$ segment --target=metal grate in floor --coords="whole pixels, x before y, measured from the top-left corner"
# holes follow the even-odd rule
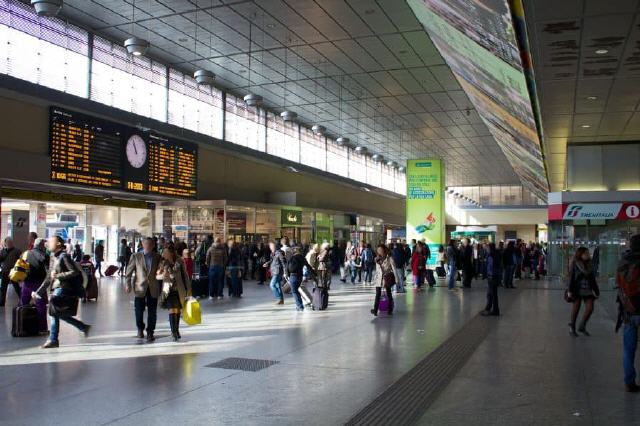
[[[482,318],[477,316],[463,326],[460,330],[427,356],[368,405],[347,422],[347,426],[364,426],[413,425],[423,416],[427,409],[453,377],[466,362],[487,335],[491,326],[495,321],[491,318]]]
[[[235,370],[256,372],[279,363],[279,361],[265,360],[259,359],[237,358],[231,357],[233,358],[227,358],[223,360],[204,366],[210,368],[215,368]]]

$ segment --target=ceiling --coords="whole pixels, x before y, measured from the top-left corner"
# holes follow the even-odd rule
[[[567,143],[583,143],[640,140],[640,2],[636,0],[537,0],[525,2],[525,12],[532,51],[546,145],[546,157],[552,191],[559,191],[565,188],[565,179]]]
[[[281,112],[283,106],[298,113],[300,121],[309,125],[317,123],[325,125],[332,137],[347,136],[356,145],[366,146],[370,153],[378,153],[402,163],[407,159],[433,156],[446,160],[447,185],[519,184],[518,177],[437,50],[404,0],[227,0],[135,0],[135,16],[133,0],[65,0],[62,16],[99,34],[120,42],[133,34],[150,40],[149,55],[186,72],[204,68],[216,73],[218,86],[239,96],[252,92],[263,96],[267,107]]]

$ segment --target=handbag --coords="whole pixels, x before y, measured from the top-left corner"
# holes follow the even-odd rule
[[[391,287],[396,284],[395,280],[395,276],[394,272],[388,271],[383,273],[383,279],[385,287]]]
[[[182,317],[185,322],[189,325],[196,325],[201,323],[201,312],[199,303],[194,297],[189,297],[185,302],[185,307],[182,313]]]
[[[565,302],[569,303],[573,303],[575,301],[575,297],[569,297],[569,293],[570,293],[568,289],[566,289],[564,293],[564,298]]]
[[[61,294],[54,294],[50,297],[49,304],[49,316],[57,316],[63,318],[67,318],[75,316],[77,314],[78,306],[78,297]]]
[[[28,251],[26,251],[16,262],[12,269],[10,270],[9,275],[9,279],[13,282],[23,282],[26,278],[28,274],[30,269],[30,265],[27,260]]]

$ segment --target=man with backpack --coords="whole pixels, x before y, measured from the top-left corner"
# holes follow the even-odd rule
[[[624,253],[618,264],[616,275],[616,283],[618,291],[619,317],[616,332],[624,322],[623,335],[623,362],[625,391],[630,392],[640,392],[640,387],[636,382],[636,372],[634,364],[636,350],[638,343],[638,330],[640,326],[640,233],[630,237],[630,249]]]

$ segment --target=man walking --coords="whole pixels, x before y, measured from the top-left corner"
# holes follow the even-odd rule
[[[161,290],[161,285],[156,278],[157,270],[161,257],[155,250],[155,243],[153,239],[148,237],[143,240],[143,252],[133,254],[126,268],[126,292],[129,293],[133,290],[135,295],[134,301],[136,324],[138,331],[137,338],[143,339],[145,330],[144,315],[145,307],[148,311],[147,322],[147,342],[152,343],[155,339],[154,334],[157,316],[157,307],[159,294]],[[135,280],[132,284],[132,282],[135,275]]]
[[[99,240],[94,250],[95,268],[99,274],[100,277],[104,276],[103,275],[101,269],[101,265],[104,260],[104,247],[102,243],[102,240]]]
[[[640,326],[640,233],[630,237],[630,249],[623,254],[617,268],[616,277],[616,284],[618,288],[618,301],[620,305],[618,327],[620,322],[624,322],[623,335],[623,364],[625,391],[637,393],[640,389],[636,382],[636,371],[634,363],[638,342],[638,330]]]

